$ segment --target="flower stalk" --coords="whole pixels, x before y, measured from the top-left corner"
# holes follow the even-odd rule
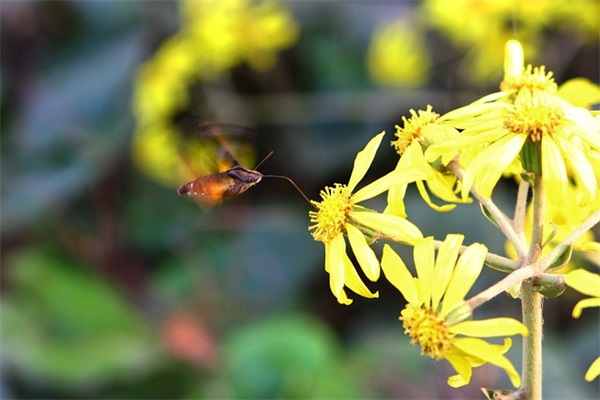
[[[466,303],[473,309],[474,309],[514,286],[526,280],[528,280],[536,275],[535,269],[531,266],[525,266],[516,270],[508,275],[503,279],[469,299]]]
[[[523,324],[528,328],[530,334],[523,340],[522,385],[528,400],[542,400],[542,348],[543,326],[543,295],[534,290],[534,280],[530,279],[523,282],[521,289],[522,313]],[[544,186],[541,173],[535,173],[532,187],[533,199],[533,217],[531,241],[528,256],[528,261],[535,266],[541,254],[543,241],[543,223],[545,208],[545,199]],[[537,265],[536,272],[541,273],[538,269]]]

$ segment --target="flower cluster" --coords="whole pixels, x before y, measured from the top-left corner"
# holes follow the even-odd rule
[[[337,183],[321,191],[321,201],[312,201],[315,210],[309,212],[313,238],[325,244],[325,270],[329,275],[331,290],[341,304],[351,304],[345,288],[365,297],[378,297],[363,280],[378,281],[381,272],[399,290],[408,303],[399,314],[404,330],[413,344],[421,346],[422,354],[437,360],[447,360],[458,373],[447,380],[450,386],[457,387],[469,384],[473,368],[489,363],[504,369],[515,388],[522,384],[519,374],[505,355],[512,343],[509,336],[530,334],[528,325],[510,318],[501,317],[484,320],[472,320],[473,310],[504,291],[516,290],[517,295],[532,296],[531,292],[518,292],[525,281],[532,288],[531,278],[557,285],[556,297],[564,291],[564,276],[547,274],[570,262],[574,250],[588,252],[600,249],[589,230],[600,218],[599,171],[594,166],[600,159],[600,119],[580,104],[571,103],[573,89],[565,90],[557,86],[552,74],[543,67],[523,66],[523,48],[518,41],[506,43],[505,74],[499,90],[468,105],[441,115],[428,106],[425,110],[410,110],[410,118],[402,117],[403,126],[396,126],[396,138],[391,144],[399,156],[396,169],[356,191],[374,158],[384,133],[375,136],[357,156],[348,185]],[[435,211],[448,211],[475,198],[480,202],[486,217],[498,227],[516,249],[516,260],[489,253],[483,244],[462,245],[463,235],[450,234],[441,242],[425,236],[408,218],[403,199],[409,185],[414,183],[426,203]],[[516,179],[520,185],[516,217],[511,221],[491,200],[493,191],[502,176]],[[485,264],[509,275],[491,287],[467,300],[467,295]],[[390,244],[386,243],[380,258],[370,245],[378,240],[412,246],[416,276],[412,274]],[[600,99],[591,83],[577,81],[578,92],[586,95],[578,100],[587,105]],[[382,212],[366,208],[358,203],[387,192],[387,204]],[[347,240],[360,268],[356,269],[346,251]],[[585,377],[595,377],[600,366],[598,360]],[[482,339],[502,336],[504,344],[493,344]],[[429,194],[442,200],[446,204],[436,205]],[[530,187],[535,201],[527,207]],[[587,294],[593,294],[587,289],[578,289]]]

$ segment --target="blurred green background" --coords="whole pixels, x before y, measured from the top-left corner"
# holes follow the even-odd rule
[[[177,146],[170,142],[145,147],[140,161],[137,145],[145,146],[145,123],[179,132],[179,150],[195,138],[197,118],[251,126],[254,131],[254,161],[274,149],[274,154],[261,168],[262,173],[290,175],[313,200],[324,186],[347,181],[355,155],[374,134],[387,129],[389,141],[404,114],[429,104],[442,113],[496,90],[502,77],[503,43],[510,36],[524,41],[526,63],[545,64],[560,83],[577,76],[599,82],[598,1],[515,1],[502,8],[483,1],[476,7],[468,2],[293,2],[280,4],[285,18],[266,17],[263,28],[252,31],[261,14],[246,10],[242,21],[230,26],[249,42],[227,48],[241,53],[217,66],[216,57],[229,22],[213,26],[178,2],[100,1],[4,1],[0,2],[1,190],[1,398],[481,398],[479,387],[510,386],[502,371],[488,366],[476,369],[470,387],[449,389],[445,379],[453,373],[449,365],[422,358],[404,335],[397,317],[404,304],[400,294],[383,280],[370,286],[380,292],[379,300],[356,299],[351,306],[339,306],[329,290],[328,277],[323,268],[323,246],[309,235],[308,206],[287,182],[266,179],[244,195],[212,208],[200,207],[190,199],[177,197],[173,156],[160,153]],[[586,384],[582,375],[599,352],[597,311],[587,309],[576,322],[569,316],[578,296],[570,290],[562,298],[545,303],[545,398],[599,398],[598,380]],[[497,253],[504,249],[503,238],[488,225],[475,204],[442,215],[427,208],[413,190],[406,196],[409,215],[426,234],[466,233],[466,242],[481,241]],[[175,83],[146,100],[146,115],[139,110],[140,70],[157,58],[165,42],[196,23],[207,27],[209,35],[173,65],[187,68],[185,77],[166,67],[161,78]],[[519,304],[507,296],[478,311],[478,318],[504,315],[519,318]],[[395,167],[393,149],[381,147],[369,177],[375,178]],[[516,192],[513,183],[506,183],[494,193],[499,204],[508,208]],[[160,113],[154,106],[177,88],[180,97]],[[476,290],[500,277],[486,270]],[[202,2],[199,13],[217,10],[222,2]],[[519,370],[519,343],[508,354]],[[226,9],[219,17],[227,21],[234,12]],[[372,205],[382,209],[383,198]]]

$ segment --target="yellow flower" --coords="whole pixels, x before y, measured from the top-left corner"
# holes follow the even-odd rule
[[[416,112],[411,108],[411,118],[402,117],[404,127],[396,126],[396,135],[398,139],[391,143],[401,157],[395,171],[403,171],[412,166],[421,168],[429,175],[427,179],[415,181],[419,192],[426,203],[436,211],[448,211],[454,208],[454,204],[439,206],[432,202],[425,185],[437,197],[448,202],[470,202],[472,199],[462,199],[456,196],[455,191],[457,180],[454,175],[444,173],[443,168],[437,169],[430,165],[423,155],[424,151],[430,144],[447,140],[459,134],[457,130],[448,125],[438,124],[439,114],[432,111],[432,107],[428,105],[426,109]],[[391,187],[388,193],[388,205],[384,213],[406,216],[403,205],[403,198],[408,184],[402,184]]]
[[[422,8],[427,14],[428,23],[439,29],[444,38],[455,46],[467,51],[458,71],[465,71],[464,78],[479,82],[494,82],[500,72],[501,50],[505,40],[515,36],[515,26],[507,21],[518,21],[518,34],[523,39],[529,55],[535,59],[547,40],[546,31],[550,28],[554,30],[568,31],[570,37],[580,43],[591,42],[597,43],[598,35],[598,15],[600,15],[600,3],[596,0],[480,0],[424,0]]]
[[[467,320],[471,315],[471,309],[465,304],[464,299],[481,272],[488,249],[484,245],[476,243],[471,245],[458,257],[464,237],[460,235],[448,235],[440,247],[436,259],[433,237],[428,237],[418,241],[414,248],[414,258],[417,277],[413,277],[398,255],[388,245],[384,246],[381,267],[386,277],[402,294],[408,303],[401,313],[400,319],[407,334],[411,337],[411,343],[421,346],[422,354],[437,360],[445,359],[451,364],[458,374],[448,379],[448,384],[453,387],[460,387],[469,383],[473,368],[488,363],[492,364],[504,369],[515,387],[520,386],[520,377],[511,362],[503,355],[512,345],[510,338],[505,338],[503,346],[491,344],[480,338],[520,335],[527,335],[527,329],[519,321],[508,318],[497,318],[477,321]]]
[[[398,20],[390,23],[384,23],[376,28],[369,48],[368,59],[368,66],[370,74],[378,84],[393,87],[419,87],[423,85],[429,76],[430,62],[425,51],[426,47],[421,34],[415,32],[415,27],[402,20]]]
[[[207,1],[185,0],[181,3],[184,24],[189,34],[196,39],[197,45],[195,53],[201,56],[201,66],[206,74],[211,75],[232,67],[246,60],[255,69],[264,70],[272,66],[275,61],[275,52],[288,47],[296,41],[300,30],[292,17],[280,3],[272,0],[257,2],[247,0],[225,1]]]
[[[572,316],[575,318],[579,318],[583,309],[590,307],[600,307],[600,275],[592,273],[583,269],[577,269],[565,275],[565,281],[567,285],[580,292],[593,297],[585,299],[578,302],[573,309]],[[585,380],[590,382],[600,375],[600,357],[598,357],[591,365],[585,375]]]
[[[514,171],[514,163],[519,160],[524,163],[532,152],[540,155],[534,164],[526,162],[521,168],[531,172],[541,172],[544,183],[553,200],[562,203],[568,200],[565,196],[567,186],[572,179],[583,194],[582,201],[588,201],[596,197],[597,179],[588,153],[600,151],[600,122],[587,110],[574,106],[555,94],[556,86],[551,75],[542,68],[525,68],[520,75],[515,72],[522,61],[518,53],[521,48],[512,41],[507,44],[507,59],[503,91],[489,95],[469,105],[445,114],[440,120],[462,130],[460,136],[441,143],[436,143],[427,149],[426,158],[430,161],[440,159],[445,165],[464,149],[476,151],[475,157],[467,162],[461,160],[465,173],[462,184],[462,194],[465,198],[474,183],[482,196],[490,197],[497,182],[503,174]]]
[[[371,293],[362,281],[346,253],[346,246],[344,235],[347,235],[349,243],[364,274],[370,281],[376,281],[379,277],[380,271],[379,262],[373,251],[369,246],[369,242],[384,237],[397,241],[412,244],[423,236],[418,228],[406,219],[398,216],[381,214],[357,205],[362,201],[372,198],[386,191],[392,184],[409,180],[423,179],[423,172],[417,169],[411,169],[400,173],[393,171],[353,193],[355,188],[365,175],[386,132],[382,132],[373,138],[356,157],[348,185],[336,184],[321,191],[321,202],[311,201],[317,211],[309,211],[310,221],[315,224],[309,227],[315,240],[323,242],[325,246],[325,270],[329,273],[331,290],[341,304],[349,304],[353,301],[346,296],[344,285],[363,297],[377,297],[377,293]]]

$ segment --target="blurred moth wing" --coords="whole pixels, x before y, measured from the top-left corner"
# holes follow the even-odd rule
[[[206,205],[215,205],[221,203],[225,198],[237,196],[260,182],[263,176],[260,172],[248,169],[241,166],[229,149],[233,149],[243,157],[248,158],[251,152],[251,147],[248,141],[242,140],[251,133],[251,129],[240,126],[201,121],[199,124],[200,134],[193,146],[187,146],[183,150],[188,161],[184,163],[186,171],[183,171],[189,182],[179,187],[177,192],[181,196],[193,196],[195,200]],[[192,170],[197,170],[201,176],[194,174]]]

